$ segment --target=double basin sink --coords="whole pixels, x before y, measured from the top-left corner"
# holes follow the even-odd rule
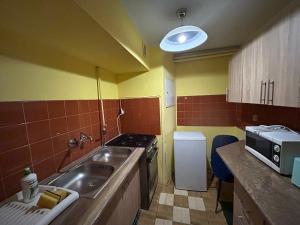
[[[54,186],[67,188],[78,192],[81,197],[94,198],[108,180],[112,175],[125,161],[129,157],[133,150],[132,148],[116,147],[103,147],[98,151],[83,162],[73,167],[69,170],[48,183],[50,185]]]

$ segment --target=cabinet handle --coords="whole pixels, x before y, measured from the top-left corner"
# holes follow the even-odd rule
[[[266,94],[267,86],[267,82],[264,82],[264,96],[263,103],[266,104]]]
[[[260,94],[260,104],[265,104],[266,98],[266,82],[261,81]]]
[[[263,90],[262,92],[263,81],[261,81],[260,92],[260,105],[262,102],[262,96]]]
[[[274,102],[274,84],[275,84],[274,80],[272,81],[269,80],[268,83],[268,91],[267,100],[267,104],[271,103],[272,106]],[[271,98],[270,95],[270,88],[271,90]],[[272,86],[272,88],[269,87]]]

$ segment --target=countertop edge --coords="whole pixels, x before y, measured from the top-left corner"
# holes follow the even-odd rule
[[[245,150],[245,141],[240,141],[229,145],[217,148],[217,152],[228,168],[247,193],[268,222],[273,225],[284,225],[288,223],[290,224],[298,224],[293,221],[290,223],[287,220],[290,214],[296,214],[297,209],[291,206],[300,206],[299,202],[300,198],[295,199],[294,195],[295,193],[300,194],[300,189],[294,186],[289,182],[287,177],[281,175],[274,171]],[[258,170],[263,173],[264,176],[268,176],[268,182],[264,179],[259,180],[259,184],[266,190],[273,190],[272,194],[278,191],[280,192],[279,195],[274,196],[277,198],[281,198],[289,197],[293,199],[293,203],[289,202],[288,209],[281,210],[279,216],[274,211],[282,209],[282,202],[276,204],[275,198],[271,200],[270,194],[265,197],[262,201],[260,198],[261,194],[258,189],[254,189],[255,185],[253,185],[254,182],[249,180],[250,178],[245,178],[241,179],[241,173],[246,173],[247,167],[240,164],[244,160],[251,161],[250,164],[256,165]],[[230,164],[234,162],[230,162],[228,159],[230,153],[228,148],[234,149],[232,154],[237,154],[230,158],[235,158],[239,157],[240,161],[235,166]],[[285,192],[284,192],[274,184],[279,184],[286,187]],[[270,208],[267,208],[263,203],[271,202],[275,202],[273,205],[266,205]],[[286,213],[287,213],[285,217],[281,216]],[[287,218],[284,222],[282,218]],[[296,218],[299,219],[300,215]],[[254,172],[251,171],[253,175]],[[287,199],[284,200],[288,201]]]

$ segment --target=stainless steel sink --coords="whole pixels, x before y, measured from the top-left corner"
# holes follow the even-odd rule
[[[126,160],[130,155],[132,153],[132,149],[128,148],[120,147],[104,147],[104,148],[100,150],[97,154],[93,156],[92,160],[95,161],[99,162],[103,162],[107,163],[110,162],[114,164],[119,164]]]
[[[103,186],[106,182],[112,175],[124,162],[130,155],[134,150],[133,148],[119,147],[108,147],[104,146],[93,155],[88,158],[78,166],[73,167],[68,171],[64,173],[48,183],[49,185],[67,188],[78,192],[81,197],[94,198],[100,191]]]
[[[91,162],[87,162],[66,173],[54,180],[49,183],[49,185],[67,188],[78,192],[81,196],[92,197],[104,184],[107,181],[114,171],[114,167],[109,165],[103,165]]]

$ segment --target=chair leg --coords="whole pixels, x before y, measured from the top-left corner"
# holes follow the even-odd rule
[[[215,176],[212,172],[212,174],[210,179],[209,188],[211,186]]]
[[[216,204],[215,213],[217,213],[218,206],[220,195],[222,184],[222,182],[219,178],[217,186],[217,195]]]

